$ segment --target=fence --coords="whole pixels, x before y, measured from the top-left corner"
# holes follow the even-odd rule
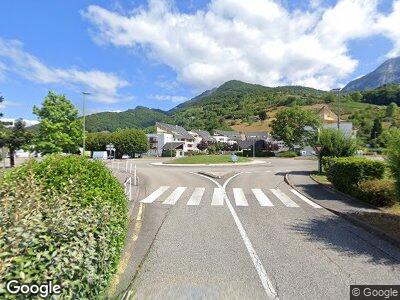
[[[125,194],[128,198],[129,201],[133,200],[132,199],[132,179],[133,178],[129,177],[125,180],[124,184],[124,188]]]
[[[131,174],[133,174],[133,185],[136,186],[138,185],[138,181],[139,179],[137,175],[137,169],[136,165],[129,161],[124,162],[116,161],[112,161],[111,164],[111,169],[114,170],[121,172],[125,172]]]

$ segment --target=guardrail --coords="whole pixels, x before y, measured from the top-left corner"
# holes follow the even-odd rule
[[[124,184],[124,188],[125,194],[128,198],[129,201],[133,200],[132,199],[132,179],[133,178],[129,177],[125,180]]]
[[[117,161],[112,161],[111,164],[111,169],[114,170],[121,172],[125,172],[131,174],[133,174],[133,185],[136,186],[138,185],[139,179],[137,175],[137,166],[131,162],[127,161],[126,160],[125,165],[124,167],[123,162]]]

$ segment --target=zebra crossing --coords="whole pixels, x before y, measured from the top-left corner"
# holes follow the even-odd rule
[[[314,208],[321,208],[321,206],[317,204],[295,190],[293,189],[289,189],[290,193],[285,193],[278,189],[267,189],[255,188],[251,189],[251,193],[246,194],[242,188],[233,188],[232,192],[235,205],[239,207],[246,207],[252,205],[257,205],[263,207],[285,206],[291,208],[298,208],[300,207],[299,203],[303,203]],[[206,196],[206,188],[202,187],[191,188],[183,187],[179,187],[161,186],[139,202],[149,204],[151,203],[160,202],[164,205],[174,205],[178,203],[178,201],[184,201],[183,195],[187,190],[190,196],[185,204],[188,206],[198,206],[202,203],[208,204],[209,202]],[[211,206],[224,206],[224,189],[217,187],[212,190]],[[230,194],[229,189],[226,193]]]

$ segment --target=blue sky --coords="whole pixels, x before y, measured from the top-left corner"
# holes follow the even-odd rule
[[[163,109],[170,109],[179,103],[228,80],[235,79],[272,86],[295,84],[327,89],[342,85],[355,78],[370,72],[386,59],[400,54],[400,1],[382,0],[303,1],[239,0],[125,1],[1,1],[0,10],[7,13],[0,18],[0,92],[7,100],[0,108],[6,118],[36,119],[31,110],[33,105],[40,105],[48,90],[64,93],[77,106],[81,106],[81,91],[92,92],[87,104],[89,112],[125,110],[139,105]]]

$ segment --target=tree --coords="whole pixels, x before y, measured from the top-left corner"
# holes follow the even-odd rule
[[[134,158],[135,153],[144,153],[148,151],[149,145],[147,137],[143,131],[134,129],[122,129],[112,134],[112,141],[116,149],[116,153],[117,157],[122,157],[122,155],[126,154]]]
[[[388,144],[387,157],[388,164],[391,171],[396,182],[396,188],[398,196],[400,197],[400,130],[398,130],[394,132]]]
[[[27,133],[25,122],[21,119],[20,119],[16,121],[13,127],[7,132],[3,140],[4,141],[4,145],[9,149],[10,165],[12,167],[14,167],[15,163],[15,151],[20,149],[28,145],[28,144],[31,140],[31,135],[28,131]]]
[[[268,118],[267,112],[265,110],[261,110],[258,115],[259,115],[260,120],[264,121],[265,120]]]
[[[314,113],[308,110],[306,110],[300,107],[290,107],[292,108],[287,108],[280,111],[276,114],[276,119],[272,123],[272,135],[277,140],[282,140],[286,146],[293,150],[295,145],[302,147],[307,143],[310,143],[316,137],[316,133],[321,121],[319,117]]]
[[[377,142],[380,147],[387,148],[394,137],[395,136],[399,134],[400,130],[400,129],[393,127],[383,130],[382,134],[378,137]]]
[[[112,134],[108,132],[99,132],[97,133],[88,133],[86,137],[86,149],[90,151],[106,151],[106,145],[112,142]]]
[[[58,95],[50,90],[48,94],[45,98],[41,108],[34,106],[33,113],[38,116],[40,122],[37,136],[35,140],[35,150],[43,154],[58,153],[62,152],[71,153],[78,153],[80,145],[82,144],[82,124],[78,117],[78,111],[70,101],[63,95]]]
[[[197,144],[197,148],[201,151],[207,150],[207,149],[209,145],[209,143],[205,141],[204,140],[204,139],[200,141],[201,142]]]
[[[373,141],[373,142],[376,147],[376,143],[377,139],[381,134],[383,130],[381,121],[379,118],[375,118],[374,121],[373,126],[371,130],[370,136],[370,140]]]
[[[361,101],[363,97],[361,93],[357,91],[358,92],[351,93],[350,96],[351,100],[355,102],[361,102]]]
[[[356,148],[356,144],[354,139],[350,137],[346,137],[344,133],[340,130],[336,129],[323,129],[320,131],[318,144],[322,145],[320,156],[323,157],[346,157],[354,155]]]
[[[2,96],[0,96],[0,105],[3,101],[4,103],[4,97]],[[0,117],[4,116],[3,115],[1,111],[0,113]],[[1,127],[1,123],[0,125]]]
[[[396,103],[392,102],[387,106],[386,112],[386,116],[393,119],[397,117],[398,109],[398,107]]]

